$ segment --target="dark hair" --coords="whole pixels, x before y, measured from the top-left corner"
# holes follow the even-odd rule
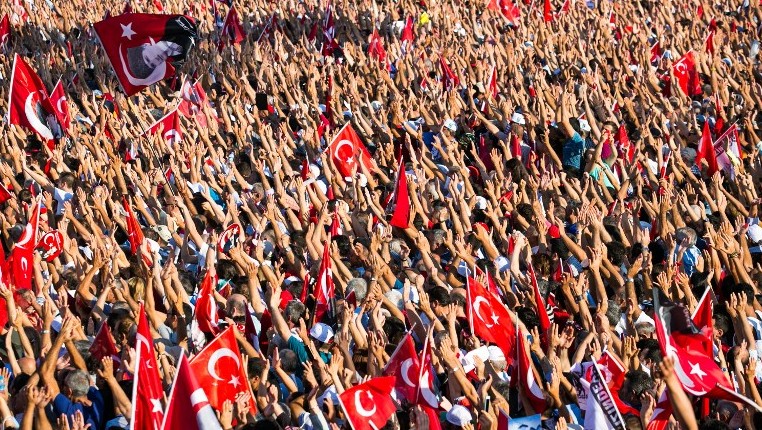
[[[217,272],[219,280],[231,280],[237,276],[238,272],[234,263],[230,260],[219,260],[217,263]]]
[[[708,419],[700,423],[699,430],[730,430],[729,425],[719,420],[713,419]]]
[[[536,312],[533,308],[525,307],[518,307],[516,313],[519,318],[525,325],[528,330],[532,329],[539,326],[539,318]]]
[[[608,258],[613,265],[619,267],[624,261],[627,253],[627,249],[623,243],[618,241],[612,241],[606,244]]]
[[[631,391],[635,398],[640,398],[641,395],[648,390],[652,390],[654,386],[654,382],[650,375],[644,371],[638,370],[634,370],[627,373],[625,377],[629,382],[629,390]]]
[[[436,303],[441,306],[446,306],[451,303],[451,299],[448,291],[444,287],[439,286],[431,288],[428,292],[430,303],[438,302]]]
[[[284,316],[287,322],[290,322],[295,325],[299,323],[300,318],[304,317],[306,309],[305,305],[298,301],[292,299],[286,306],[284,312]]]

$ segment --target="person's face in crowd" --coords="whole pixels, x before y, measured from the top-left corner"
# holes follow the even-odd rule
[[[515,122],[512,122],[511,129],[511,130],[515,135],[519,137],[523,136],[525,130],[524,126]]]
[[[720,341],[724,335],[725,334],[723,329],[718,329],[714,323],[714,317],[713,320],[712,333],[713,341],[715,342]]]

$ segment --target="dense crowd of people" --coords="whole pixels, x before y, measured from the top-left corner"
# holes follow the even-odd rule
[[[0,361],[0,418],[2,428],[96,430],[137,428],[282,429],[580,429],[605,428],[762,429],[762,365],[762,229],[759,219],[762,166],[762,62],[758,59],[762,9],[756,0],[492,1],[330,0],[251,1],[105,0],[95,2],[14,0],[0,3],[0,110],[3,114],[0,171],[2,259]],[[46,120],[30,91],[21,124],[11,112],[23,62],[36,72],[58,111],[66,104],[68,117]],[[108,30],[119,44],[134,42],[150,19],[136,13],[185,16],[166,25],[165,38],[109,51]]]

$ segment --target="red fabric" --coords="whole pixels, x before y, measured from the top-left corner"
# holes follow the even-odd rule
[[[11,267],[12,279],[16,289],[29,289],[35,291],[32,287],[32,282],[34,274],[34,250],[38,241],[39,221],[41,202],[38,200],[32,210],[31,217],[21,236],[15,244],[11,253],[12,260]]]
[[[323,254],[318,273],[318,277],[315,286],[314,294],[316,302],[315,313],[315,321],[318,322],[322,321],[323,317],[328,313],[332,306],[332,301],[335,289],[332,273],[332,265],[330,255],[331,242],[326,242],[324,246]]]
[[[247,364],[241,361],[241,354],[233,331],[235,327],[228,327],[190,361],[190,367],[207,394],[211,407],[221,411],[223,403],[227,400],[235,402],[236,396],[250,392],[250,387],[245,373]],[[251,414],[257,413],[253,394],[248,402]]]
[[[714,37],[715,32],[714,31],[710,31],[707,36],[705,40],[705,51],[713,55],[715,50],[714,49],[713,39]]]
[[[545,22],[549,22],[553,21],[553,14],[551,5],[550,0],[544,0],[543,19]]]
[[[406,23],[401,35],[401,41],[403,45],[406,43],[411,44],[415,41],[413,18],[409,15],[406,20]]]
[[[162,401],[164,396],[162,382],[158,369],[158,365],[154,354],[153,341],[143,305],[141,304],[139,315],[135,346],[136,352],[137,371],[134,375],[132,396],[133,412],[132,420],[135,428],[159,430],[165,412],[162,407]]]
[[[105,357],[119,358],[119,352],[117,349],[108,324],[103,323],[95,337],[89,349],[90,354],[98,361],[102,360]]]
[[[702,93],[700,82],[696,68],[695,62],[692,51],[689,51],[673,64],[673,72],[678,84],[682,90],[684,94],[690,97]]]
[[[9,18],[6,13],[0,21],[0,46],[4,45],[8,41],[10,34],[10,23]]]
[[[185,44],[196,31],[195,21],[189,17],[184,17],[194,27],[189,29],[181,28],[177,22],[183,15],[147,14],[139,14],[132,13],[112,17],[94,24],[94,28],[125,94],[130,96],[155,83],[175,76],[175,69],[172,64],[173,57],[169,57],[167,61],[150,70],[136,70],[143,67],[137,64],[133,65],[129,59],[131,50],[144,45],[151,45],[156,42],[172,37],[175,41]],[[183,52],[178,54],[183,58],[187,53]]]
[[[661,50],[660,43],[661,42],[657,41],[651,46],[650,51],[650,62],[653,63],[658,62],[661,57],[662,53]]]
[[[409,222],[411,210],[411,205],[407,183],[407,175],[406,175],[404,163],[400,161],[396,187],[393,200],[395,205],[391,220],[390,221],[390,225],[405,229],[409,227]]]
[[[452,70],[443,57],[440,56],[439,60],[440,66],[442,70],[442,81],[445,92],[454,89],[460,85],[459,77]]]
[[[546,308],[544,300],[539,290],[536,274],[530,262],[527,268],[527,273],[530,279],[533,290],[539,321],[541,333],[546,332],[550,328],[551,324]]]
[[[668,390],[664,389],[655,405],[653,413],[650,420],[647,425],[646,430],[666,430],[673,410],[668,395]]]
[[[210,405],[207,397],[192,371],[185,354],[181,354],[175,375],[175,379],[169,395],[166,412],[162,426],[162,430],[222,430],[214,411]],[[195,419],[188,419],[195,416]]]
[[[71,121],[67,99],[61,80],[59,79],[50,96],[50,102],[55,111],[58,122],[64,130],[69,130]]]
[[[46,87],[35,71],[17,54],[15,54],[11,78],[9,118],[11,124],[19,125],[28,130],[37,133],[45,142],[52,141],[54,136],[47,124],[47,116],[55,116],[55,111],[48,97]]]
[[[0,184],[0,204],[4,203],[13,197],[13,196],[1,181]]]
[[[511,321],[510,314],[497,296],[488,292],[485,287],[472,278],[467,278],[467,294],[466,313],[474,334],[487,342],[495,343],[504,353],[507,363],[511,364],[515,355],[516,341],[516,329]]]
[[[719,170],[718,163],[710,130],[709,121],[706,121],[703,128],[702,135],[697,152],[695,162],[697,166],[701,167],[701,161],[705,160],[707,164],[707,174],[710,176]]]
[[[381,39],[376,28],[374,30],[371,36],[370,41],[368,48],[368,53],[369,57],[376,59],[381,63],[384,64],[386,63],[387,55]]]
[[[414,342],[410,333],[407,333],[399,343],[397,348],[391,356],[383,372],[383,376],[395,376],[395,382],[394,386],[398,393],[411,403],[415,401],[418,385],[418,379],[420,371],[420,363]]]
[[[232,45],[241,43],[245,38],[245,32],[235,7],[231,7],[224,22],[218,46],[218,51],[222,51],[225,46],[225,43],[228,42]]]
[[[154,135],[160,133],[167,145],[171,146],[182,141],[182,129],[178,112],[179,109],[174,109],[158,120],[146,130],[145,134]]]
[[[345,390],[339,397],[342,404],[348,420],[353,428],[358,429],[371,427],[382,428],[397,409],[391,396],[392,390],[394,386],[395,378],[390,376],[373,378],[364,383]]]
[[[135,254],[144,241],[144,235],[135,215],[126,197],[123,197],[123,207],[127,213],[126,221],[131,250],[131,254]]]
[[[542,413],[547,407],[547,403],[544,396],[540,382],[536,379],[528,349],[526,342],[525,336],[519,335],[516,347],[518,356],[517,371],[518,372],[517,379],[531,405],[535,413]]]
[[[199,329],[205,333],[211,333],[215,335],[219,334],[217,303],[214,294],[217,277],[212,277],[210,272],[207,271],[201,285],[200,290],[195,307],[195,316]]]
[[[361,161],[369,171],[373,170],[371,157],[362,141],[352,127],[351,123],[348,122],[334,138],[329,146],[328,150],[332,157],[334,163],[341,174],[345,177],[352,177],[358,168],[356,160],[356,156],[359,152],[360,163]]]

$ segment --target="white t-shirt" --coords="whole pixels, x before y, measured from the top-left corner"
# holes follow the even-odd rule
[[[57,203],[56,215],[60,215],[63,214],[64,208],[64,203],[72,199],[73,197],[73,193],[57,188],[54,188],[54,198]]]

